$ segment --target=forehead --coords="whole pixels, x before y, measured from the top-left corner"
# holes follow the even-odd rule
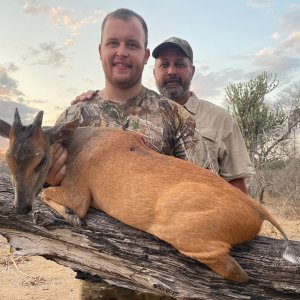
[[[142,25],[138,19],[134,17],[133,17],[128,20],[124,20],[116,18],[110,18],[107,20],[102,33],[102,40],[113,39],[121,39],[134,40],[144,42],[145,40],[145,36]]]
[[[158,59],[163,60],[181,60],[188,61],[189,59],[184,52],[176,47],[167,47],[161,51],[158,57]]]

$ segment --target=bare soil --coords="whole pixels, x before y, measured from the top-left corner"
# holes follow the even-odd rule
[[[75,278],[75,272],[68,268],[64,267],[42,257],[37,256],[29,257],[17,257],[10,253],[8,244],[5,238],[0,235],[0,299],[24,300],[31,299],[48,300],[57,299],[62,300],[75,299],[73,300],[81,299],[81,288],[82,282]],[[286,218],[282,215],[280,207],[275,205],[270,199],[266,205],[282,226],[288,235],[290,239],[300,241],[300,217],[294,215]],[[264,222],[260,235],[282,239],[281,235],[268,222]]]

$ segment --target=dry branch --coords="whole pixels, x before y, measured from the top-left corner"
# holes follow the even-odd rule
[[[233,248],[232,254],[249,274],[251,281],[243,286],[223,280],[205,266],[179,254],[173,247],[148,234],[125,225],[101,212],[91,209],[84,221],[80,229],[69,226],[51,210],[37,200],[33,214],[25,216],[16,216],[12,206],[14,196],[8,175],[0,174],[0,232],[14,248],[14,253],[20,255],[39,255],[76,270],[99,276],[107,283],[140,291],[149,292],[160,295],[168,295],[180,299],[300,299],[300,266],[290,264],[282,259],[282,254],[285,248],[285,241],[259,237],[249,243]],[[300,242],[292,241],[295,248],[300,252]]]

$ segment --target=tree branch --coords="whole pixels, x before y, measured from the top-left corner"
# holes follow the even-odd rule
[[[285,246],[284,241],[261,237],[243,245],[233,248],[232,254],[249,274],[250,280],[249,284],[240,285],[224,280],[203,265],[178,253],[176,249],[164,242],[148,234],[125,225],[101,212],[91,208],[81,228],[73,228],[66,223],[38,200],[34,209],[34,223],[32,219],[33,215],[21,216],[15,215],[12,205],[13,195],[9,178],[5,174],[0,174],[0,234],[5,236],[14,249],[15,254],[22,255],[39,255],[52,260],[62,265],[94,275],[100,276],[107,283],[140,291],[149,292],[160,295],[167,295],[180,299],[252,299],[256,297],[260,299],[300,299],[300,266],[291,264],[283,260],[281,256]],[[291,243],[300,250],[300,243],[295,241]]]

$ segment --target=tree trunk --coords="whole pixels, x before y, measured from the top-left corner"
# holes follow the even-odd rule
[[[12,203],[14,196],[8,175],[0,174],[0,232],[12,246],[16,255],[39,255],[75,270],[99,276],[107,283],[118,286],[159,295],[167,295],[179,299],[300,299],[300,265],[293,265],[282,259],[282,254],[285,248],[285,241],[259,237],[252,241],[234,248],[232,254],[250,276],[250,282],[246,284],[237,284],[224,280],[214,273],[204,265],[180,254],[173,247],[151,235],[127,226],[99,211],[91,209],[84,220],[81,228],[74,228],[67,224],[48,207],[40,203],[38,198],[34,208],[34,213],[26,216],[17,216],[13,210]],[[299,255],[300,242],[292,241]]]

